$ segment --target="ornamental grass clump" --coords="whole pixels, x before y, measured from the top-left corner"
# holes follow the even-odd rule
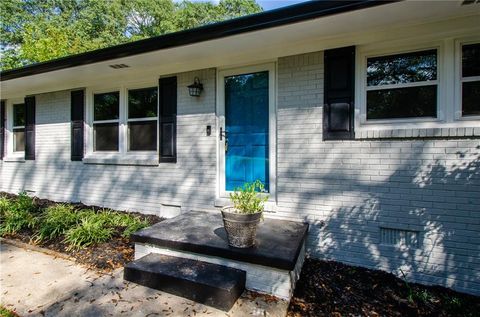
[[[108,241],[112,237],[114,232],[113,228],[107,227],[105,224],[105,222],[98,218],[94,217],[85,217],[87,218],[82,218],[80,224],[77,226],[68,230],[65,234],[65,238],[64,241],[69,245],[69,249],[77,249],[89,246],[95,244],[102,243]]]
[[[265,185],[259,180],[254,181],[256,182],[246,183],[241,187],[236,188],[234,192],[230,194],[230,198],[233,204],[234,209],[237,213],[246,214],[252,214],[256,213],[263,212],[264,208],[264,203],[268,200],[268,196],[265,192]]]
[[[76,249],[107,241],[115,236],[118,237],[129,238],[132,233],[149,226],[149,222],[138,216],[126,213],[117,212],[107,209],[98,210],[92,209],[80,209],[69,204],[53,204],[44,209],[37,208],[34,199],[23,193],[13,199],[5,197],[0,197],[0,235],[13,234],[25,229],[31,229],[31,237],[37,242],[59,238],[72,249]]]
[[[15,200],[9,200],[3,197],[0,203],[1,220],[0,221],[0,235],[17,233],[19,231],[25,229],[33,229],[39,221],[36,213],[36,208],[32,198],[25,193],[21,193]]]
[[[37,240],[40,241],[48,239],[53,239],[57,237],[66,233],[70,229],[78,225],[81,219],[81,214],[73,206],[64,204],[55,204],[47,208],[41,219],[37,236]]]

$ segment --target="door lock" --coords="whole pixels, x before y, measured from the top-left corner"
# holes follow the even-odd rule
[[[228,136],[227,138],[228,131],[222,129],[224,128],[220,127],[220,136],[219,134],[220,140],[224,140],[222,139],[225,138],[225,152],[229,151],[228,150]]]
[[[221,127],[220,128],[220,132],[219,136],[221,141],[223,138],[227,139],[227,134],[228,132]]]

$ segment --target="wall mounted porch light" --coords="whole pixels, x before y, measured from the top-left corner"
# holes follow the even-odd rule
[[[193,84],[188,86],[189,94],[190,96],[199,97],[203,89],[203,84],[201,84],[199,78],[197,77],[194,78],[194,82]]]

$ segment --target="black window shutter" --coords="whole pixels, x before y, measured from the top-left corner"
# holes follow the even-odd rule
[[[176,126],[177,104],[177,77],[159,78],[159,131],[160,135],[159,154],[159,162],[171,162],[176,163],[177,159],[176,148]]]
[[[35,160],[35,101],[35,96],[30,96],[25,98],[25,160]]]
[[[84,154],[84,94],[84,90],[77,90],[71,92],[71,161],[82,161]]]
[[[5,151],[5,120],[5,112],[6,114],[5,107],[5,102],[3,99],[0,104],[0,159],[3,159]]]
[[[354,86],[355,64],[355,46],[329,50],[325,50],[324,57],[325,74],[324,85],[323,140],[345,140],[354,138]]]

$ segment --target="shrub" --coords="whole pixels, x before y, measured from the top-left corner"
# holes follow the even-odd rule
[[[37,218],[28,211],[22,210],[11,209],[6,212],[2,222],[0,226],[0,235],[7,234],[12,234],[17,232],[23,229],[30,228],[34,228],[37,223]]]
[[[75,226],[80,222],[81,213],[75,210],[73,206],[68,205],[64,204],[57,204],[47,208],[41,220],[37,236],[37,240],[42,240],[55,238],[61,235],[65,234],[66,231]]]
[[[70,249],[83,247],[106,241],[112,237],[115,232],[122,231],[122,236],[127,238],[134,232],[148,226],[148,222],[135,215],[115,212],[107,209],[97,211],[90,209],[76,210],[72,205],[66,204],[57,204],[50,206],[44,210],[39,210],[36,206],[33,199],[23,193],[15,199],[9,199],[5,197],[0,197],[0,235],[16,233],[20,230],[28,228],[37,229],[33,237],[38,241],[52,239],[60,236],[64,236],[63,241],[69,245]]]
[[[149,224],[147,220],[142,220],[138,217],[134,216],[129,216],[129,218],[128,223],[126,223],[124,232],[123,232],[122,236],[128,238],[133,233],[141,229],[145,228],[149,226]]]
[[[10,210],[12,207],[12,202],[8,199],[5,197],[0,197],[0,216],[2,221],[4,217],[8,210]]]
[[[113,234],[113,229],[105,226],[105,222],[98,218],[94,217],[87,217],[81,219],[81,223],[77,227],[69,229],[66,233],[64,241],[68,244],[70,249],[85,247],[90,245],[104,242],[111,238]]]
[[[18,195],[14,204],[16,209],[26,211],[30,213],[33,213],[38,211],[34,203],[34,199],[27,195],[26,192],[23,192]]]
[[[89,219],[94,222],[101,222],[105,227],[114,228],[123,228],[123,237],[129,237],[132,233],[148,226],[149,224],[146,220],[142,220],[140,217],[129,214],[115,212],[113,211],[104,209],[104,210],[97,212],[92,210],[88,210],[84,211],[82,218],[85,217]]]
[[[30,228],[34,228],[38,221],[37,217],[33,214],[36,210],[33,199],[24,193],[21,193],[16,199],[12,201],[2,197],[1,208],[2,220],[0,226],[0,235],[8,234],[12,234],[24,229]]]
[[[251,214],[264,211],[264,204],[268,199],[268,195],[264,194],[265,190],[264,184],[259,180],[251,183],[246,183],[241,187],[236,188],[234,192],[230,194],[230,198],[237,212],[245,214]]]

